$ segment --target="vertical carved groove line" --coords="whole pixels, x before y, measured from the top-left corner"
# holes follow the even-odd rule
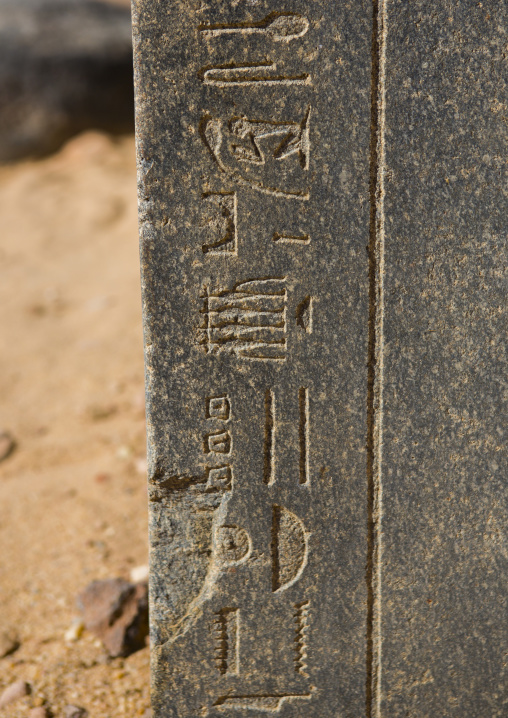
[[[272,576],[272,591],[275,592],[281,587],[281,571],[279,549],[279,544],[281,524],[281,507],[274,505],[273,508],[272,521],[271,544]]]
[[[203,311],[205,323],[204,329],[205,331],[207,341],[206,346],[206,352],[209,353],[211,345],[211,328],[210,321],[209,292],[209,287],[205,285],[203,299],[204,297],[204,304]]]
[[[301,388],[299,391],[299,413],[300,417],[299,424],[299,441],[300,449],[299,472],[300,475],[299,480],[299,484],[307,484],[309,480],[308,458],[309,424],[309,397],[307,388]]]
[[[382,718],[382,541],[382,493],[383,395],[384,270],[385,238],[384,198],[385,160],[385,101],[387,17],[386,0],[373,0],[373,24],[372,47],[370,197],[369,284],[369,328],[367,414],[368,420],[367,443],[368,515],[368,549],[367,572],[368,609],[367,622],[367,662],[366,712],[367,718]]]
[[[263,482],[268,485],[274,484],[275,478],[275,397],[272,390],[267,389],[265,393],[265,399],[264,403],[265,409],[265,429],[264,452]]]

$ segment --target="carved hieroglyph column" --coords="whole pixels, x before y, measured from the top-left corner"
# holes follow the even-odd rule
[[[199,2],[141,0],[134,4],[140,209],[147,377],[150,512],[151,516],[151,609],[155,716],[235,716],[271,714],[316,717],[365,714],[368,592],[366,578],[369,496],[366,449],[369,324],[369,273],[372,49],[373,17],[371,2]]]
[[[133,0],[134,22],[141,255],[145,327],[151,548],[151,637],[155,718],[244,718],[274,714],[289,718],[407,718],[503,715],[501,609],[507,593],[494,569],[504,557],[499,518],[499,438],[491,386],[502,377],[494,343],[499,327],[502,217],[500,138],[506,136],[501,57],[500,3],[438,0],[343,0]],[[453,615],[456,598],[469,627]],[[463,577],[454,577],[453,560],[459,561]],[[484,678],[474,683],[475,661]],[[481,526],[482,547],[473,526]]]

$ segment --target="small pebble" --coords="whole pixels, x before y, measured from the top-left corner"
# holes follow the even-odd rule
[[[78,596],[78,606],[82,612],[83,620],[86,630],[96,635],[112,657],[127,656],[145,647],[145,640],[148,634],[148,588],[146,583],[131,583],[119,578],[93,581]]]
[[[134,583],[144,583],[148,581],[149,573],[149,565],[142,565],[132,568],[130,575],[130,580]]]
[[[117,451],[117,458],[124,460],[130,459],[132,455],[132,453],[131,449],[127,446],[120,446]]]
[[[80,618],[74,618],[73,622],[69,628],[65,633],[64,637],[66,642],[70,643],[75,642],[82,636],[84,629],[84,621]]]
[[[15,440],[9,432],[5,430],[0,430],[0,461],[7,459],[13,451],[15,447]]]
[[[30,693],[30,688],[29,684],[22,680],[19,680],[7,687],[0,696],[0,709],[19,699],[24,697]]]
[[[18,635],[12,630],[6,630],[0,632],[0,659],[10,655],[16,651],[19,647],[20,643]]]
[[[64,708],[64,718],[85,718],[88,716],[88,712],[83,708],[72,705],[69,705]]]
[[[135,460],[135,466],[136,470],[139,474],[143,476],[147,474],[147,462],[146,458],[139,458]]]
[[[49,714],[47,709],[44,707],[36,707],[29,712],[29,718],[49,718]]]
[[[89,418],[93,421],[100,421],[109,418],[116,413],[117,407],[113,405],[96,405],[88,408],[87,414]]]

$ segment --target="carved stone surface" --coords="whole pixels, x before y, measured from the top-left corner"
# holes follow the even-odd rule
[[[508,146],[506,40],[508,5],[494,0],[449,2],[432,0],[407,3],[399,0],[388,3],[386,47],[386,176],[385,183],[384,362],[382,482],[383,487],[382,676],[382,716],[454,716],[497,717],[508,715],[508,684],[506,650],[508,635],[507,486],[506,463],[507,429],[506,359],[507,233],[508,219],[506,150]]]
[[[507,698],[502,665],[506,587],[506,548],[501,531],[501,382],[502,284],[506,261],[500,250],[507,206],[501,188],[506,92],[502,68],[502,12],[491,3],[330,1],[134,0],[141,253],[145,325],[151,536],[151,628],[155,718],[280,716],[295,718],[421,718],[504,715]]]

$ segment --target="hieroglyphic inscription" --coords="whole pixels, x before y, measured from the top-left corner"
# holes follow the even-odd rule
[[[300,450],[299,467],[299,480],[300,484],[307,484],[309,481],[309,454],[308,450],[309,436],[309,393],[307,388],[300,388],[298,397],[299,401],[299,446]]]
[[[235,192],[209,192],[203,194],[203,198],[214,211],[212,215],[208,217],[205,223],[205,229],[210,235],[210,240],[202,244],[202,248],[203,254],[237,255],[238,251],[237,222],[237,200]]]
[[[231,401],[227,394],[205,397],[205,418],[219,424],[220,428],[206,432],[202,438],[202,449],[206,464],[202,473],[195,473],[169,474],[152,489],[152,500],[159,500],[158,492],[168,489],[177,490],[185,490],[189,488],[211,492],[220,492],[231,491],[233,474],[231,463],[223,463],[225,457],[230,455],[232,450],[232,438],[230,428],[226,427],[231,417]]]
[[[307,172],[310,165],[310,121],[311,109],[309,105],[302,113],[301,120],[283,120],[242,116],[225,119],[205,115],[200,124],[200,135],[218,167],[233,183],[246,186],[275,197],[308,201],[310,196]],[[219,88],[261,86],[293,86],[310,85],[312,81],[310,73],[288,74],[279,71],[277,62],[263,58],[252,62],[212,64],[201,68],[199,75],[204,84]],[[258,21],[239,23],[201,24],[198,29],[201,39],[209,41],[225,37],[258,35],[274,41],[287,43],[305,37],[310,27],[309,19],[297,13],[273,11]],[[208,221],[209,230],[215,229],[215,238],[201,245],[204,254],[238,255],[236,193],[218,193],[205,193],[204,197],[211,199],[217,206],[217,217]],[[309,233],[295,234],[283,231],[273,234],[273,241],[279,245],[290,244],[304,246],[310,243]],[[279,181],[274,183],[273,175],[274,163],[286,161]],[[297,159],[294,165],[286,166],[293,156]]]
[[[364,490],[365,402],[362,397],[369,311],[366,293],[370,169],[372,4],[353,3],[213,0],[197,3],[162,3],[158,0],[136,0],[133,7],[137,29],[140,199],[147,355],[151,507],[154,704],[155,718],[215,718],[267,714],[291,716],[365,715],[364,672],[365,553],[360,549],[367,523]]]
[[[222,421],[229,421],[231,412],[231,404],[228,395],[224,394],[224,395],[213,396],[206,399],[206,419],[218,419]]]
[[[307,73],[292,76],[280,74],[276,63],[271,61],[241,65],[231,64],[214,66],[202,68],[201,75],[204,84],[213,85],[217,87],[225,87],[238,85],[243,86],[262,84],[267,85],[307,85],[311,83],[311,76]]]
[[[206,488],[211,491],[230,491],[232,487],[232,468],[229,464],[226,464],[214,467],[206,467],[205,472],[205,476]]]
[[[307,175],[310,164],[310,123],[311,109],[309,105],[298,121],[254,118],[242,115],[225,120],[205,115],[200,123],[200,134],[218,168],[233,182],[279,198],[306,200],[310,198]],[[267,277],[237,282],[229,289],[212,292],[207,284],[204,288],[202,314],[205,322],[200,331],[200,341],[208,355],[232,354],[240,358],[279,361],[286,360],[287,338],[287,302],[286,277]],[[308,560],[308,533],[301,518],[284,506],[275,503],[272,507],[271,547],[272,593],[284,591],[300,579]],[[200,76],[204,84],[222,88],[233,87],[310,85],[311,73],[292,74],[280,73],[276,61],[264,61],[207,65],[201,69]],[[203,25],[198,28],[204,40],[230,35],[265,35],[276,41],[288,42],[304,36],[309,28],[309,20],[294,13],[272,13],[255,23]],[[218,218],[210,222],[216,234],[213,240],[203,245],[203,254],[238,254],[237,221],[237,191],[204,194],[218,208]],[[239,609],[223,609],[217,614],[216,629],[220,672],[226,675],[239,673]],[[214,706],[223,711],[228,709],[278,712],[286,702],[310,698],[311,693],[243,694],[221,696]],[[225,564],[246,561],[251,551],[250,537],[243,528],[223,525],[215,533],[215,556]],[[264,444],[263,483],[268,487],[276,482],[276,420],[275,391],[267,388],[264,398],[265,425]],[[298,485],[309,485],[309,392],[303,386],[298,393],[298,444],[299,450]],[[306,678],[309,602],[305,600],[295,604],[295,673]],[[226,428],[205,435],[205,452],[227,453],[231,452],[231,439]],[[309,335],[312,331],[312,297],[307,296],[297,305],[295,314],[296,326]],[[307,246],[310,242],[309,233],[274,232],[273,243]],[[208,399],[207,416],[228,420],[229,408],[217,397]],[[278,184],[273,183],[273,170],[284,161],[284,171]],[[236,647],[236,660],[231,660],[231,644],[234,639]]]
[[[307,107],[303,112],[300,121],[276,121],[243,117],[233,117],[226,121],[222,119],[204,115],[200,125],[200,131],[203,141],[220,170],[233,181],[272,196],[300,200],[308,200],[310,196],[308,184],[308,172],[310,160],[310,126],[311,108]],[[284,163],[284,175],[279,171],[280,182],[274,187],[271,174],[279,163]]]
[[[332,37],[325,9],[311,18],[271,1],[263,12],[246,12],[242,4],[210,1],[194,12],[193,49],[187,53],[195,98],[182,117],[187,145],[201,154],[186,161],[186,172],[170,188],[179,204],[181,234],[174,237],[186,282],[179,304],[182,312],[193,311],[193,347],[185,346],[189,324],[179,325],[176,313],[166,319],[178,325],[183,359],[171,380],[170,402],[183,385],[180,376],[206,388],[203,424],[181,445],[197,451],[199,469],[181,477],[180,504],[173,510],[189,514],[191,530],[181,529],[172,546],[200,566],[189,565],[187,578],[197,595],[181,604],[193,634],[181,643],[187,657],[177,660],[188,667],[193,653],[208,650],[204,666],[217,666],[213,676],[196,680],[199,709],[189,698],[180,715],[219,715],[226,712],[291,713],[291,703],[305,702],[292,710],[317,715],[324,685],[312,685],[320,669],[309,661],[323,619],[314,621],[316,585],[321,570],[315,548],[335,545],[318,533],[320,505],[333,506],[327,475],[340,476],[329,456],[317,458],[322,450],[321,413],[311,414],[317,402],[326,402],[331,387],[316,367],[325,356],[337,355],[335,335],[324,335],[321,311],[330,313],[319,293],[327,291],[341,260],[331,269],[323,249],[337,226],[336,212],[322,218],[318,204],[334,209],[340,188],[337,182],[335,147],[329,128],[335,121],[327,94],[317,88],[324,65],[315,66],[322,49],[342,40],[337,30]],[[175,421],[191,433],[196,399],[177,412]],[[261,659],[269,655],[280,658],[280,665],[265,668]],[[320,460],[322,482],[314,481],[315,460]],[[178,276],[177,264],[169,258],[173,278]],[[182,207],[191,195],[199,206]],[[350,161],[344,167],[344,177],[352,170]]]
[[[307,234],[297,235],[293,235],[286,233],[275,232],[272,238],[272,241],[279,244],[309,245],[310,241],[310,236]]]
[[[312,333],[313,327],[313,299],[311,296],[307,296],[299,303],[296,309],[296,322],[298,327],[299,327],[308,334]]]
[[[309,129],[310,107],[305,114],[301,122],[272,122],[260,120],[249,120],[245,117],[233,118],[229,123],[229,130],[232,136],[245,142],[241,144],[235,143],[231,145],[232,154],[240,161],[263,165],[267,162],[266,152],[261,141],[268,138],[276,138],[276,145],[270,148],[270,153],[274,160],[284,160],[296,153],[302,169],[309,169]]]
[[[267,389],[264,398],[265,419],[264,440],[263,482],[268,485],[273,484],[276,480],[276,397],[273,389]],[[299,423],[298,428],[299,460],[299,484],[306,485],[310,482],[309,465],[309,436],[310,426],[309,403],[309,390],[305,387],[301,387],[298,392]]]
[[[310,603],[309,599],[295,604],[295,672],[305,677],[308,677],[307,669],[309,617]]]
[[[208,287],[204,288],[204,301],[201,313],[204,319],[204,324],[201,328],[199,340],[209,354],[229,353],[245,359],[284,361],[286,356],[286,333],[287,329],[286,314],[287,292],[285,285],[285,277],[269,277],[238,282],[231,289],[215,292],[210,291]]]
[[[219,672],[228,675],[238,675],[239,671],[240,651],[240,639],[239,610],[236,608],[223,608],[216,614],[213,627],[215,646],[215,658]]]
[[[229,564],[231,565],[246,561],[249,557],[252,547],[251,538],[245,529],[234,525],[223,525],[218,528],[215,535],[215,554],[222,564]]]
[[[297,582],[304,570],[308,559],[308,539],[309,535],[301,519],[285,507],[274,505],[272,519],[272,591],[276,592],[287,588]]]
[[[220,430],[206,434],[204,438],[204,453],[207,454],[213,453],[218,454],[230,454],[231,450],[231,436],[227,430]]]
[[[254,23],[227,24],[209,25],[202,25],[199,29],[205,38],[211,38],[231,34],[249,35],[254,34],[267,35],[276,41],[290,42],[291,40],[303,37],[309,29],[309,21],[304,17],[295,13],[282,13],[272,12],[263,19]]]
[[[295,512],[280,504],[273,504],[270,542],[271,552],[271,589],[274,594],[286,591],[300,580],[308,561],[310,534],[301,518]],[[216,612],[213,624],[214,647],[216,662],[220,673],[225,676],[240,676],[240,609],[227,607]],[[231,524],[222,524],[215,531],[213,552],[215,561],[222,566],[237,566],[248,562],[252,554],[252,539],[244,528]],[[309,698],[313,689],[309,693],[253,694],[241,693],[219,697],[214,705],[222,711],[246,709],[273,712],[278,712],[287,699]],[[293,630],[294,672],[304,678],[308,678],[308,664],[309,600],[302,600],[293,604],[294,626]],[[265,452],[273,457],[275,450],[275,392],[270,389],[265,392]],[[231,398],[225,393],[206,397],[206,418],[227,423],[231,415]],[[297,396],[300,418],[298,441],[300,449],[300,466],[307,455],[308,390],[301,387]],[[264,483],[269,485],[275,480],[273,462],[266,464],[266,458]],[[305,436],[305,450],[302,449],[302,429]]]
[[[224,394],[209,396],[205,398],[205,417],[207,422],[213,422],[218,428],[203,435],[203,453],[208,461],[217,457],[219,461],[223,462],[225,456],[231,455],[232,445],[232,437],[228,423],[231,417],[231,401],[228,395]],[[216,465],[208,464],[205,468],[205,479],[207,491],[230,491],[232,487],[232,467],[229,462]]]
[[[238,256],[238,217],[237,194],[234,190],[226,192],[209,192],[203,193],[203,200],[210,211],[206,213],[202,226],[206,239],[201,246],[204,255]],[[272,241],[278,245],[306,246],[310,244],[311,239],[309,234],[291,234],[287,232],[275,232],[272,237]],[[265,164],[264,149],[256,145],[254,150],[235,145],[234,150],[240,162],[240,155],[244,153],[246,157],[244,161],[254,164]],[[271,148],[272,157],[279,152],[279,147]],[[301,148],[294,148],[290,154],[301,153]],[[282,144],[293,142],[287,135]],[[249,137],[249,142],[255,145],[255,140]],[[308,152],[303,159],[308,162]],[[259,154],[260,162],[256,159]],[[281,159],[279,156],[274,159]]]
[[[256,710],[262,712],[266,712],[275,713],[280,711],[285,703],[290,703],[300,700],[309,700],[312,696],[312,692],[307,693],[297,694],[288,693],[284,694],[272,694],[230,695],[221,697],[215,702],[214,706],[221,710],[231,709],[242,710]]]
[[[204,84],[212,85],[218,87],[263,85],[267,86],[280,85],[284,86],[299,85],[306,85],[311,83],[311,77],[309,73],[301,73],[296,75],[280,73],[276,62],[264,59],[240,64],[234,62],[205,66],[201,68],[199,75]],[[310,25],[306,17],[293,13],[271,13],[258,22],[237,24],[203,25],[199,27],[200,35],[205,39],[211,39],[229,35],[263,35],[270,39],[287,42],[297,39],[301,39],[308,31]]]
[[[264,405],[265,411],[265,425],[264,448],[263,480],[265,484],[270,485],[274,483],[275,479],[275,396],[273,390],[267,389],[265,393]]]

